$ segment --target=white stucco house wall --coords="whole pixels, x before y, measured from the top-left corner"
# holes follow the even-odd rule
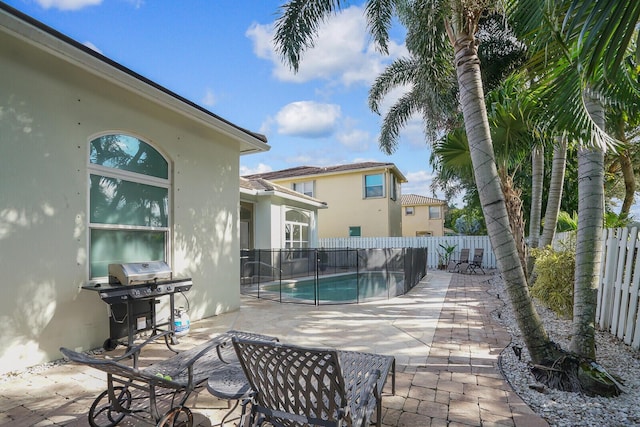
[[[100,279],[108,262],[131,262],[134,256],[163,257],[177,276],[192,277],[193,286],[187,295],[190,300],[190,318],[196,320],[240,307],[239,284],[239,155],[268,150],[266,138],[235,125],[0,2],[0,234],[0,266],[3,276],[0,304],[0,374],[60,358],[59,346],[81,349],[98,348],[109,334],[108,306],[93,292],[80,289],[87,282]],[[130,170],[117,159],[138,160]],[[127,197],[121,195],[128,187]]]
[[[327,209],[327,203],[260,178],[252,179],[240,178],[240,249],[318,248],[318,209]]]

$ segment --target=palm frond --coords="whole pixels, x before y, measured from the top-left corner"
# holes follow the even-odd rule
[[[368,104],[370,109],[374,112],[380,114],[379,108],[380,104],[386,95],[393,89],[400,86],[413,84],[416,80],[418,75],[418,70],[420,65],[415,58],[398,58],[388,66],[385,69],[376,79],[369,90]]]
[[[416,112],[420,111],[421,105],[419,98],[414,91],[410,91],[403,96],[395,103],[384,117],[379,138],[379,149],[387,154],[391,154],[396,151],[400,131]]]
[[[385,0],[369,0],[366,5],[367,24],[370,32],[375,42],[377,47],[382,53],[387,54],[388,50],[389,29],[390,29],[395,10],[393,1]]]
[[[599,67],[603,68],[603,75],[605,79],[612,81],[619,75],[624,55],[634,36],[638,37],[636,31],[640,18],[640,3],[636,0],[605,0],[583,1],[573,0],[567,14],[563,28],[567,38],[567,44],[579,30],[578,42],[581,52],[580,61],[584,68],[584,76],[589,77],[595,76]],[[640,58],[636,57],[636,61]]]
[[[279,8],[275,26],[274,42],[277,50],[281,57],[294,71],[298,70],[302,53],[307,49],[314,46],[314,38],[317,34],[319,26],[331,15],[336,13],[341,7],[341,0],[290,0]]]

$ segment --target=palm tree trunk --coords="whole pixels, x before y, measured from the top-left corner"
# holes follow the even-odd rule
[[[529,248],[537,248],[540,240],[540,225],[541,219],[542,197],[544,170],[544,148],[541,144],[533,147],[532,156],[532,189],[529,228]],[[533,271],[533,258],[529,255],[527,258],[527,275]]]
[[[630,210],[633,205],[635,194],[635,176],[631,159],[629,149],[625,149],[619,156],[619,158],[625,186],[625,195],[620,212],[620,217],[626,218],[629,214]]]
[[[521,191],[513,186],[513,180],[509,175],[501,180],[503,193],[512,235],[515,242],[519,258],[524,271],[525,277],[528,277],[527,260],[527,247],[525,237],[525,226],[523,214],[521,195]]]
[[[563,190],[563,184],[566,166],[567,148],[567,142],[566,137],[562,136],[557,138],[557,142],[554,148],[551,176],[546,209],[544,219],[543,232],[539,244],[540,247],[545,247],[552,244],[554,238],[557,225],[557,221],[560,210],[561,201]]]
[[[458,33],[454,43],[455,63],[460,94],[460,99],[476,182],[490,240],[510,298],[517,316],[517,321],[534,364],[553,356],[551,344],[533,304],[529,291],[514,239],[511,233],[508,216],[497,170],[489,128],[480,71],[480,65],[475,44],[471,36]]]
[[[574,289],[573,330],[570,350],[583,357],[595,360],[595,317],[597,298],[597,292],[602,252],[602,240],[604,201],[604,149],[598,145],[593,147],[581,147],[578,151],[578,225],[576,245],[576,264]],[[598,126],[604,127],[604,107],[595,99],[585,95],[585,101],[588,112]]]

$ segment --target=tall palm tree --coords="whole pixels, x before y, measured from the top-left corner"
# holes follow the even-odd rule
[[[550,180],[542,234],[539,243],[539,247],[544,247],[552,244],[557,226],[563,191],[563,185],[566,167],[567,157],[567,140],[565,135],[556,137],[556,143],[554,144],[551,176]]]
[[[541,74],[537,82],[542,88],[541,97],[547,106],[548,121],[554,129],[569,132],[572,138],[580,142],[578,153],[578,191],[579,195],[578,218],[578,234],[576,242],[576,270],[574,288],[574,311],[571,349],[576,355],[595,361],[595,309],[602,245],[601,238],[604,214],[604,154],[607,147],[615,146],[615,140],[605,133],[603,99],[620,91],[620,86],[615,78],[626,67],[620,67],[623,58],[629,54],[627,48],[640,18],[640,4],[635,0],[562,0],[558,1],[514,0],[510,15],[536,31],[531,40],[537,44],[537,53],[529,65]],[[556,114],[562,110],[569,114]],[[618,387],[612,387],[614,394]]]
[[[507,207],[512,234],[517,244],[520,261],[526,273],[527,269],[527,250],[525,240],[525,229],[521,196],[522,191],[514,183],[514,177],[520,172],[522,164],[529,155],[532,146],[538,143],[535,137],[539,135],[529,119],[533,105],[521,75],[516,73],[506,79],[501,85],[487,94],[486,101],[498,172]],[[463,128],[458,128],[449,133],[434,146],[433,153],[437,160],[434,165],[438,174],[453,175],[460,177],[473,176],[469,145]],[[542,197],[541,172],[538,176],[540,183],[539,196]]]
[[[480,64],[475,36],[479,22],[484,13],[496,8],[497,0],[472,1],[462,0],[441,1],[435,0],[423,0],[412,2],[400,0],[369,0],[365,3],[368,27],[379,47],[384,53],[387,49],[388,33],[393,16],[398,16],[408,30],[407,45],[414,55],[438,61],[447,57],[453,65],[458,85],[460,103],[471,155],[475,179],[489,236],[504,280],[528,349],[535,363],[554,358],[557,352],[547,336],[529,293],[526,276],[519,258],[516,243],[511,232],[507,210],[496,165],[484,97]],[[276,22],[275,43],[282,57],[293,69],[297,70],[303,51],[312,45],[320,23],[340,8],[342,3],[338,0],[291,0],[280,8],[280,14]]]

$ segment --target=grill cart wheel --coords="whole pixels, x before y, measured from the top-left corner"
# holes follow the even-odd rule
[[[115,426],[124,418],[131,406],[132,398],[130,391],[125,387],[117,386],[112,388],[116,397],[116,402],[111,402],[109,398],[109,390],[103,391],[94,401],[89,411],[88,418],[89,424],[93,427],[111,427]]]
[[[193,427],[193,417],[192,413],[189,408],[184,406],[180,406],[171,409],[163,416],[157,424],[157,427]]]
[[[112,351],[116,349],[119,343],[118,341],[110,338],[108,338],[104,341],[103,345],[103,349],[106,351]]]

